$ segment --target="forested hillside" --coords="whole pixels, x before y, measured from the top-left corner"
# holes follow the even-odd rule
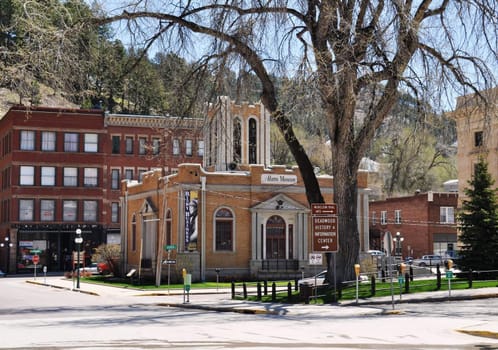
[[[127,46],[115,36],[117,29],[109,26],[91,27],[78,25],[84,19],[97,15],[100,11],[80,1],[66,1],[62,7],[54,1],[53,11],[48,11],[37,2],[27,4],[14,0],[3,0],[0,4],[0,111],[2,116],[11,104],[61,106],[104,109],[114,113],[151,114],[166,114],[178,116],[203,117],[205,104],[221,95],[227,95],[237,102],[259,100],[260,84],[251,71],[227,69],[227,65],[201,64],[202,60],[190,60],[180,52],[162,51],[159,46],[146,55],[144,50]],[[456,177],[452,145],[456,142],[454,124],[420,98],[404,93],[392,113],[393,117],[387,119],[377,133],[366,157],[380,163],[378,183],[374,186],[384,195],[411,193],[417,190],[440,190],[443,182]],[[283,110],[289,115],[298,136],[314,164],[320,172],[331,173],[331,157],[326,126],[314,77],[293,78],[274,76]],[[272,161],[277,164],[293,164],[294,160],[276,127],[272,132]],[[360,101],[356,118],[362,118],[369,105]],[[32,7],[29,13],[37,13],[37,6],[41,6],[39,16],[27,16],[24,5]],[[54,51],[50,41],[60,41],[59,50]]]

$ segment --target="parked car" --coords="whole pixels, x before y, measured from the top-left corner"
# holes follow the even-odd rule
[[[0,271],[0,278],[3,277],[5,277],[5,273],[1,270]]]
[[[111,271],[110,270],[108,263],[104,262],[99,262],[98,264],[97,262],[97,267],[100,274],[107,274]]]
[[[98,264],[96,263],[92,263],[88,266],[87,266],[79,268],[80,274],[83,273],[90,273],[93,275],[101,274],[98,268]]]
[[[298,286],[302,284],[308,284],[314,286],[315,284],[318,285],[324,284],[325,279],[327,271],[328,270],[324,270],[317,274],[317,275],[298,280]]]
[[[414,260],[414,258],[410,256],[411,257],[406,257],[404,260],[405,264],[407,264],[412,265]]]
[[[414,265],[422,267],[430,266],[434,266],[438,265],[443,266],[445,262],[444,258],[440,255],[425,255],[418,259],[413,260],[413,265]]]
[[[373,256],[384,256],[385,254],[385,253],[379,250],[368,250],[367,253]]]

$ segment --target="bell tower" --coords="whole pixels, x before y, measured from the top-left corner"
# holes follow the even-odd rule
[[[208,117],[204,132],[205,145],[204,168],[219,171],[234,171],[253,164],[261,164],[265,166],[270,166],[270,114],[264,107],[262,103],[250,104],[245,102],[240,105],[236,104],[227,97],[223,96],[218,98],[217,102],[209,105]]]

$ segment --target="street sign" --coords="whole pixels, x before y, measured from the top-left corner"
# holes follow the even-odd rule
[[[177,261],[176,260],[168,259],[166,260],[165,261],[164,259],[163,264],[169,264],[167,265],[176,264]]]
[[[165,245],[164,248],[166,251],[174,250],[178,247],[177,246],[172,244],[173,245]]]
[[[38,254],[41,253],[41,250],[37,249],[33,249],[29,251],[34,254]]]
[[[337,216],[333,215],[328,215],[326,216],[312,216],[313,244],[313,252],[338,252],[338,221]]]
[[[311,205],[312,215],[336,215],[337,213],[337,207],[335,203],[314,203],[312,204]]]
[[[323,257],[321,253],[310,253],[309,256],[309,264],[312,265],[322,265],[323,261]]]
[[[34,255],[32,259],[33,262],[36,266],[39,262],[39,257],[38,255]]]

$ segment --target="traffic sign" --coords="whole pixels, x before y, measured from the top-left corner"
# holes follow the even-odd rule
[[[39,262],[39,257],[38,255],[34,255],[32,259],[33,262],[36,266]]]
[[[165,244],[164,249],[168,251],[173,250],[174,250],[178,247],[176,245],[172,244],[170,245],[166,245]]]
[[[312,216],[313,242],[313,252],[338,252],[338,221],[337,216],[333,215],[328,215],[326,216]]]
[[[321,253],[310,253],[309,256],[309,264],[312,265],[322,265],[323,263],[323,257]]]
[[[311,205],[312,215],[336,215],[337,213],[337,207],[335,203],[312,203]]]
[[[176,264],[177,261],[175,260],[167,259],[163,261],[163,264],[169,264],[167,265]]]

